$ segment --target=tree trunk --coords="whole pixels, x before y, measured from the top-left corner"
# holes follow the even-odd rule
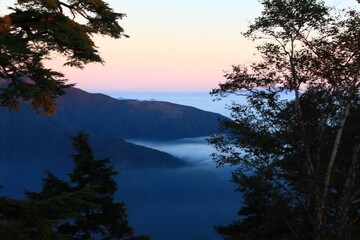
[[[327,204],[328,204],[327,200],[330,187],[331,178],[335,161],[338,151],[341,140],[342,135],[345,122],[349,114],[350,104],[351,103],[347,103],[343,109],[341,114],[341,118],[338,129],[336,137],[334,142],[330,159],[328,164],[326,173],[324,179],[322,196],[321,194],[319,197],[320,202],[316,202],[316,211],[317,217],[316,215],[315,233],[315,240],[321,240],[325,238],[324,234],[326,229],[327,213]]]
[[[351,236],[351,229],[352,221],[349,216],[351,209],[353,206],[353,198],[357,198],[359,194],[359,190],[352,194],[356,180],[357,174],[358,159],[360,151],[360,142],[357,142],[354,147],[351,165],[348,172],[346,180],[344,184],[343,193],[341,197],[341,204],[339,210],[339,215],[340,215],[338,231],[337,240],[349,240]]]

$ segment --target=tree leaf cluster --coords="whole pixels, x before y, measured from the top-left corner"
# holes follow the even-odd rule
[[[360,177],[360,164],[359,160],[360,140],[359,116],[360,84],[359,75],[360,65],[359,46],[360,34],[359,13],[355,8],[338,11],[326,6],[323,1],[313,0],[294,1],[290,0],[262,0],[263,12],[248,29],[244,36],[261,42],[258,48],[263,60],[248,66],[234,66],[232,70],[225,74],[226,81],[211,93],[223,98],[230,94],[246,96],[246,104],[234,104],[230,107],[232,120],[223,122],[223,132],[213,136],[210,142],[218,150],[212,155],[219,166],[228,164],[238,166],[231,180],[238,186],[237,190],[244,193],[244,203],[239,212],[240,219],[227,226],[219,226],[215,229],[227,239],[358,239],[360,211]]]
[[[63,74],[46,67],[45,63],[58,54],[66,58],[64,65],[79,68],[83,68],[85,64],[93,62],[104,63],[92,38],[95,33],[114,38],[128,37],[118,22],[126,15],[116,12],[105,2],[101,0],[69,0],[65,1],[55,0],[17,0],[15,6],[8,8],[12,11],[7,16],[0,16],[0,102],[2,106],[18,109],[20,101],[30,101],[35,109],[41,109],[44,113],[55,114],[56,106],[55,98],[65,93],[63,89],[72,86],[67,84]]]

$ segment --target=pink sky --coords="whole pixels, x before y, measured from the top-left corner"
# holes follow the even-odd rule
[[[71,83],[77,83],[77,87],[90,91],[155,91],[191,92],[202,91],[207,92],[216,87],[219,82],[223,80],[223,70],[228,70],[232,64],[242,63],[253,58],[252,42],[243,39],[240,32],[245,31],[248,22],[260,13],[259,5],[256,0],[252,1],[226,0],[184,0],[180,1],[158,0],[135,0],[123,1],[113,0],[108,2],[116,11],[123,12],[129,16],[120,22],[130,37],[116,40],[99,36],[95,37],[95,41],[105,61],[105,65],[95,64],[89,64],[82,70],[61,67],[60,58],[55,59],[55,63],[50,64],[55,68],[60,67]]]
[[[230,70],[232,64],[248,64],[256,59],[254,43],[242,37],[241,31],[246,31],[250,21],[261,14],[261,6],[257,0],[155,0],[108,0],[109,5],[119,12],[125,13],[129,16],[119,23],[125,28],[126,33],[130,35],[129,39],[113,39],[96,36],[94,39],[105,61],[105,65],[97,64],[89,64],[82,70],[62,67],[61,57],[55,57],[51,65],[55,69],[64,72],[70,83],[76,83],[78,87],[91,92],[122,91],[135,91],[142,92],[147,91],[194,92],[203,91],[207,92],[216,87],[219,82],[223,81],[223,70]],[[356,0],[327,0],[328,5],[353,6],[357,4]],[[4,7],[12,4],[15,0],[0,0],[0,10],[4,11]]]

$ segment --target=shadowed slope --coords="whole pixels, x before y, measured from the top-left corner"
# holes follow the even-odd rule
[[[219,114],[208,112],[191,107],[164,102],[152,101],[120,100],[115,99],[102,94],[91,94],[75,88],[69,89],[66,95],[59,99],[59,103],[57,117],[62,120],[80,126],[85,130],[100,136],[109,136],[118,137],[126,139],[146,139],[157,140],[176,139],[190,137],[206,136],[217,131],[219,126],[218,119],[224,118]]]
[[[23,189],[39,191],[44,169],[48,169],[63,180],[74,165],[70,156],[73,152],[69,135],[74,135],[80,130],[86,130],[90,136],[90,142],[97,159],[109,157],[119,174],[116,178],[119,188],[117,199],[126,201],[130,221],[138,234],[149,234],[153,240],[163,240],[167,239],[178,240],[219,239],[212,231],[212,225],[224,224],[233,218],[238,206],[238,196],[234,194],[232,185],[214,174],[165,153],[126,142],[120,137],[150,139],[170,139],[184,137],[197,137],[205,135],[218,127],[216,119],[221,116],[193,108],[162,102],[121,101],[99,94],[90,94],[77,89],[70,89],[68,94],[59,100],[58,114],[54,116],[45,116],[35,113],[28,104],[22,104],[20,112],[10,112],[6,109],[0,108],[0,185],[4,186],[0,193],[14,197],[23,197]]]

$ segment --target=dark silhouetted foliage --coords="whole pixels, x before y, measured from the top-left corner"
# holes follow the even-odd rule
[[[82,68],[85,63],[96,62],[103,63],[91,36],[97,34],[118,38],[125,36],[122,27],[118,24],[118,20],[124,18],[124,14],[114,12],[107,3],[101,0],[78,0],[74,1],[66,0],[17,0],[15,6],[9,8],[11,12],[5,16],[0,16],[0,104],[18,110],[20,100],[30,101],[35,109],[42,109],[44,113],[53,114],[56,109],[55,98],[64,93],[64,88],[69,87],[63,74],[46,67],[43,62],[50,60],[54,54],[60,54],[66,58],[65,65]]]
[[[232,72],[226,73],[226,82],[220,84],[218,89],[213,90],[213,94],[223,97],[232,94],[245,96],[247,103],[231,105],[233,120],[224,122],[225,134],[214,135],[210,141],[220,152],[213,154],[214,160],[220,165],[229,164],[239,166],[233,175],[233,181],[239,186],[238,190],[244,193],[244,203],[239,213],[240,219],[227,226],[216,226],[217,231],[227,239],[333,239],[342,240],[359,239],[360,179],[360,164],[359,160],[360,148],[359,108],[360,70],[360,12],[350,9],[334,12],[321,1],[313,0],[262,0],[263,12],[250,27],[245,36],[254,39],[265,39],[258,49],[262,57],[262,61],[254,63],[249,67],[234,66]]]
[[[77,136],[73,137],[73,146],[76,151],[73,155],[73,159],[75,164],[73,171],[69,173],[70,183],[59,179],[52,174],[48,172],[47,177],[43,181],[43,188],[41,193],[27,193],[28,197],[33,201],[45,201],[73,193],[88,192],[92,194],[87,199],[88,204],[83,208],[78,208],[78,212],[72,218],[63,218],[55,224],[55,232],[70,239],[99,239],[103,240],[118,239],[149,239],[145,236],[135,237],[133,231],[128,222],[124,203],[120,202],[115,202],[114,195],[117,190],[117,185],[112,177],[117,174],[113,167],[109,166],[109,159],[104,159],[98,160],[94,159],[93,153],[89,143],[88,135],[81,131]]]

